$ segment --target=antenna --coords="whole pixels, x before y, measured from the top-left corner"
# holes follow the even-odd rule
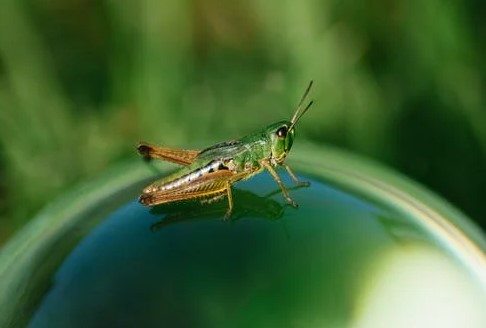
[[[304,93],[300,101],[299,102],[295,112],[291,120],[291,125],[288,130],[290,131],[307,110],[312,106],[313,102],[313,100],[311,100],[307,106],[302,110],[302,105],[304,102],[307,96],[308,95],[313,84],[313,80],[311,80]]]

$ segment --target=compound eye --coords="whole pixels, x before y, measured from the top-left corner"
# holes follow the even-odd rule
[[[287,126],[283,126],[281,127],[276,131],[276,135],[280,138],[282,139],[286,138],[287,134],[288,131]]]

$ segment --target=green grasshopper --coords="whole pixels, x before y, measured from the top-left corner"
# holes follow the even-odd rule
[[[284,161],[292,146],[295,132],[294,126],[314,102],[310,101],[306,107],[302,106],[314,82],[311,81],[304,93],[290,121],[281,121],[270,125],[258,132],[239,139],[220,143],[200,151],[192,150],[176,149],[152,145],[141,141],[137,147],[139,153],[146,159],[160,159],[183,165],[182,169],[145,187],[139,198],[139,202],[146,206],[150,206],[196,198],[203,198],[202,203],[209,203],[220,199],[226,195],[228,199],[228,208],[224,217],[226,219],[230,218],[233,208],[232,185],[238,181],[247,179],[267,169],[280,187],[287,202],[295,208],[299,205],[291,198],[285,186],[275,170],[278,165],[283,166],[296,184],[303,187],[310,183],[300,181]]]

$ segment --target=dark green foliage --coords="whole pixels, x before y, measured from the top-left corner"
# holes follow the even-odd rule
[[[139,140],[190,148],[203,147],[216,142],[239,137],[280,119],[288,118],[308,81],[313,78],[315,107],[299,124],[298,137],[350,149],[385,162],[427,185],[477,220],[485,219],[486,154],[485,21],[482,17],[483,1],[397,1],[325,2],[316,0],[283,2],[275,0],[223,3],[211,0],[184,1],[31,1],[3,0],[0,16],[0,241],[27,221],[39,208],[74,184],[92,179],[111,164],[137,156],[134,146]]]

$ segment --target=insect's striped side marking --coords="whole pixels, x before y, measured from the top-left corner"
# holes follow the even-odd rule
[[[154,205],[166,203],[179,200],[184,200],[194,198],[211,197],[225,192],[227,193],[231,192],[227,190],[230,179],[235,177],[235,173],[229,170],[223,169],[206,174],[181,186],[181,187],[169,190],[158,190],[151,192],[143,193],[139,198],[140,202],[145,205]]]
[[[209,173],[215,172],[215,171],[227,169],[223,164],[221,160],[217,160],[211,162],[205,166],[194,171],[175,180],[166,184],[159,186],[158,191],[165,191],[178,188]]]

